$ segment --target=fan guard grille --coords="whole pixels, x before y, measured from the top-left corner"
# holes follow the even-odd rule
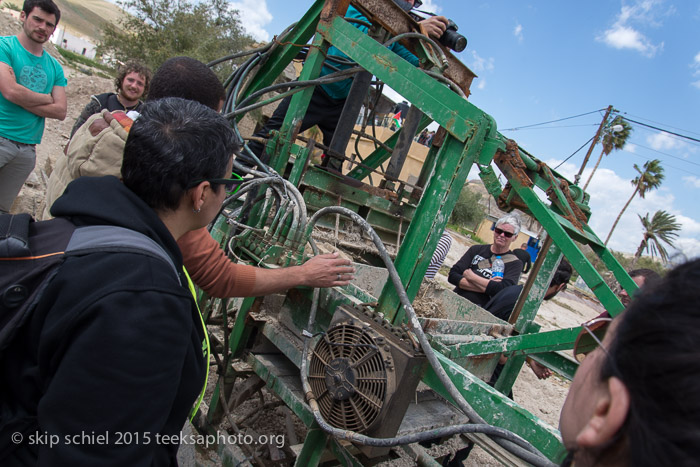
[[[387,375],[382,351],[373,338],[365,329],[350,324],[340,324],[329,329],[314,347],[309,366],[309,383],[325,420],[334,427],[359,432],[365,432],[378,417],[385,403],[387,388]]]

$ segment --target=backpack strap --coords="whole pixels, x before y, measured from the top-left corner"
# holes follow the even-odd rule
[[[87,226],[76,228],[65,250],[65,254],[71,256],[83,255],[98,252],[124,252],[141,254],[162,260],[167,263],[181,284],[180,276],[174,262],[161,246],[152,239],[141,233],[130,229],[114,226]]]

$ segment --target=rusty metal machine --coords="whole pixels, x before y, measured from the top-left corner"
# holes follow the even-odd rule
[[[624,307],[578,246],[589,245],[627,291],[635,291],[635,284],[588,225],[587,194],[498,132],[495,120],[467,100],[474,74],[439,44],[418,33],[418,24],[391,0],[318,0],[300,20],[262,49],[253,50],[226,83],[229,96],[224,110],[237,130],[237,120],[254,108],[293,94],[283,126],[265,142],[270,161],[254,170],[239,165],[234,167],[247,180],[239,192],[228,198],[212,232],[234,260],[269,268],[298,264],[317,249],[315,238],[329,234],[338,246],[358,250],[357,279],[347,287],[318,290],[294,289],[283,295],[214,301],[202,293],[200,304],[208,321],[218,370],[214,390],[197,420],[198,430],[216,432],[223,413],[236,431],[229,412],[262,386],[284,403],[306,428],[293,453],[269,457],[238,446],[220,445],[218,451],[224,465],[276,463],[282,465],[367,465],[390,460],[399,447],[423,465],[436,462],[418,442],[466,436],[506,465],[553,465],[565,455],[558,431],[504,396],[510,390],[527,355],[571,379],[578,364],[561,351],[571,349],[580,327],[542,333],[532,320],[563,254],[613,317]],[[546,240],[509,322],[504,322],[448,290],[433,290],[428,298],[445,312],[441,318],[418,316],[412,306],[433,253],[468,174],[475,164],[488,191],[505,211],[517,208],[535,217],[547,232]],[[356,76],[331,145],[322,149],[328,157],[343,160],[347,168],[341,173],[309,162],[317,142],[297,143],[299,126],[316,84]],[[362,109],[372,109],[372,76],[399,92],[412,105],[402,128],[383,141],[368,133],[374,118],[358,118]],[[414,136],[433,121],[440,125],[417,178],[402,181],[400,174]],[[348,56],[345,69],[318,79],[330,45]],[[297,82],[274,84],[284,68],[304,50],[305,62]],[[345,155],[353,132],[376,145],[369,154]],[[350,4],[364,14],[369,33],[365,34],[343,17]],[[398,40],[421,61],[417,68],[386,47]],[[502,353],[510,357],[494,389],[486,383]],[[506,186],[499,184],[493,165],[506,176]],[[258,101],[266,92],[285,90],[274,98]],[[535,191],[545,192],[546,202]]]

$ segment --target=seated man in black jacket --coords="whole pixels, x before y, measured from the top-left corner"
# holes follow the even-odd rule
[[[474,303],[482,307],[495,295],[502,290],[517,283],[523,268],[522,262],[510,251],[510,247],[520,231],[521,223],[518,214],[507,214],[496,221],[493,236],[494,240],[492,245],[475,245],[469,248],[465,254],[451,269],[447,281],[456,286],[454,292]],[[499,256],[505,264],[504,277],[492,277],[492,263]]]

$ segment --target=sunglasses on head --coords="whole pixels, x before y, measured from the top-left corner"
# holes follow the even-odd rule
[[[188,184],[187,189],[192,188],[202,182],[207,181],[213,185],[224,185],[226,192],[230,195],[235,193],[239,189],[241,184],[243,183],[243,179],[237,173],[232,173],[231,176],[233,178],[211,179],[200,179],[193,181]]]
[[[494,231],[496,234],[497,235],[503,235],[507,238],[512,238],[514,235],[514,233],[508,232],[503,230],[499,228],[495,228]]]
[[[607,355],[607,351],[602,344],[602,340],[609,325],[612,321],[612,318],[606,317],[600,317],[581,324],[582,328],[575,341],[573,352],[574,357],[580,364],[584,360],[589,353],[599,346]]]

